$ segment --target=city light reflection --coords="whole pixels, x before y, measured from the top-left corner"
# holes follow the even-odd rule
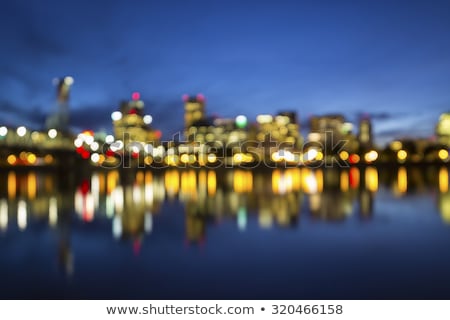
[[[341,171],[340,176],[340,190],[343,192],[347,192],[349,188],[349,176],[348,171]]]
[[[11,171],[3,175],[6,183],[0,202],[0,230],[8,230],[8,210],[14,208],[19,230],[26,230],[34,219],[48,219],[48,226],[57,229],[71,204],[80,221],[91,222],[95,219],[108,219],[112,225],[112,237],[119,239],[135,239],[141,247],[142,237],[158,227],[158,220],[154,218],[166,201],[178,201],[183,207],[186,218],[185,233],[190,243],[205,243],[210,223],[230,219],[234,221],[237,230],[247,232],[252,221],[256,221],[260,228],[283,227],[294,226],[309,216],[322,221],[341,221],[357,213],[366,220],[374,214],[374,202],[384,174],[372,165],[361,169],[356,167],[342,170],[331,170],[300,168],[276,169],[269,171],[231,170],[226,172],[202,169],[198,170],[172,169],[161,172],[139,171],[130,176],[122,176],[117,170],[93,172],[88,178],[81,178],[69,196],[73,201],[68,203],[66,196],[58,191],[59,180],[52,174],[42,174],[34,172],[22,173]],[[448,167],[439,167],[428,173],[413,168],[409,175],[405,166],[387,175],[394,186],[393,196],[407,192],[409,183],[416,190],[422,190],[424,184],[432,180],[424,175],[436,176],[434,188],[439,190],[439,208],[443,221],[450,222],[450,201]],[[305,198],[307,214],[303,217],[300,212]]]
[[[20,230],[25,230],[27,226],[27,206],[25,201],[24,200],[20,200],[18,201],[17,212],[17,223]]]
[[[58,207],[57,198],[53,196],[54,197],[50,197],[49,202],[49,213],[48,220],[49,218],[49,223],[52,227],[56,226],[56,225],[58,221]]]
[[[237,170],[235,170],[233,176],[233,188],[235,192],[240,193],[251,192],[253,188],[253,176],[251,171]]]
[[[17,192],[16,188],[17,188],[16,176],[15,172],[11,171],[8,174],[7,182],[8,196],[9,199],[14,199],[16,196],[16,192]]]
[[[8,226],[8,203],[6,199],[1,199],[0,202],[0,228],[2,231],[6,231]]]
[[[378,172],[376,168],[372,167],[367,167],[365,170],[365,183],[367,190],[371,191],[372,192],[377,192],[378,188]]]
[[[449,176],[448,169],[445,167],[441,167],[439,171],[439,189],[441,193],[445,193],[448,192],[449,188],[449,179],[448,174]]]
[[[36,196],[37,182],[36,178],[36,174],[34,172],[30,172],[28,176],[27,183],[28,199],[33,200]]]
[[[216,178],[216,174],[215,172],[211,170],[212,171],[208,171],[207,180],[207,185],[208,195],[210,196],[214,196],[216,192],[216,187],[217,183]]]
[[[397,189],[400,194],[402,194],[407,192],[408,184],[408,178],[407,171],[405,167],[400,167],[398,171],[397,178]]]

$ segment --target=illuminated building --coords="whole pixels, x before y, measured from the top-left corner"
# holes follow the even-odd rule
[[[349,122],[346,122],[344,116],[340,115],[327,115],[323,116],[314,116],[310,118],[310,132],[308,136],[308,142],[316,142],[329,151],[333,150],[333,148],[338,141],[346,141],[343,150],[354,153],[358,148],[358,142],[355,135],[353,133],[353,124]]]
[[[443,113],[440,117],[438,122],[436,126],[436,135],[439,143],[443,144],[447,146],[450,146],[450,113]]]
[[[185,132],[185,136],[187,139],[189,128],[199,122],[205,119],[205,98],[201,93],[196,96],[192,96],[184,95],[183,98],[185,115],[184,113]]]
[[[360,119],[359,125],[358,140],[360,145],[360,149],[363,150],[367,150],[373,148],[372,126],[369,118],[365,116],[365,118]]]
[[[75,80],[72,77],[68,76],[63,78],[53,80],[57,88],[57,110],[47,118],[46,123],[47,129],[54,129],[65,132],[68,130],[69,120],[69,101],[70,89]]]
[[[287,143],[285,144],[290,146],[296,148],[300,147],[301,142],[301,137],[299,133],[299,126],[297,122],[297,117],[295,112],[291,111],[284,112],[279,112],[276,116],[268,115],[257,115],[257,122],[258,126],[256,136],[257,140],[262,142],[266,140],[269,135],[272,141]]]
[[[113,123],[115,140],[124,142],[124,149],[128,152],[129,144],[137,142],[137,145],[141,145],[144,143],[148,143],[154,145],[158,145],[161,136],[160,132],[152,129],[151,124],[153,120],[151,116],[144,113],[144,102],[140,98],[140,94],[136,92],[133,92],[131,101],[125,101],[121,103],[119,111],[112,112],[111,116]]]
[[[179,147],[179,153],[181,154],[186,152],[199,154],[199,162],[204,162],[207,160],[200,160],[200,158],[206,158],[212,148],[215,154],[219,153],[221,156],[232,157],[236,152],[240,154],[243,150],[241,144],[248,140],[248,124],[247,117],[243,115],[239,115],[233,119],[227,118],[207,117],[205,113],[205,100],[203,95],[200,94],[195,97],[183,96],[183,100],[185,103],[185,130],[184,135],[186,140],[189,144],[189,147],[182,144]],[[197,147],[194,149],[190,148],[195,141]]]
[[[389,150],[391,154],[390,160],[394,162],[402,163],[409,162],[407,163],[413,162],[417,163],[422,162],[432,162],[440,159],[440,161],[447,161],[448,155],[448,151],[445,149],[441,149],[443,145],[436,144],[436,142],[428,138],[417,138],[413,139],[401,139],[392,141],[389,145]]]
[[[263,153],[262,156],[266,158],[275,161],[273,155],[280,151],[282,155],[276,157],[276,161],[285,160],[285,151],[290,153],[286,156],[290,160],[294,160],[294,155],[288,150],[300,150],[303,141],[299,131],[299,125],[297,121],[297,114],[293,111],[283,111],[274,116],[267,114],[259,114],[256,119],[257,120],[256,127],[252,128],[254,132],[253,137],[259,142],[260,148],[259,152]]]

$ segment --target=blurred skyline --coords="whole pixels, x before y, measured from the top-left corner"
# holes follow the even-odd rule
[[[431,136],[440,113],[449,111],[450,101],[450,3],[446,1],[279,1],[188,1],[46,1],[32,2],[20,0],[3,4],[0,19],[2,46],[0,53],[0,110],[3,124],[43,126],[45,117],[54,107],[55,93],[51,80],[68,74],[75,78],[71,99],[71,119],[73,127],[111,130],[110,113],[116,109],[120,100],[128,99],[133,91],[140,91],[148,113],[152,114],[155,127],[162,130],[166,137],[183,127],[183,111],[182,94],[202,92],[207,98],[207,113],[228,117],[244,113],[252,119],[259,113],[273,113],[280,109],[297,111],[303,124],[311,114],[342,113],[352,120],[362,113],[372,114],[377,141],[403,136]]]

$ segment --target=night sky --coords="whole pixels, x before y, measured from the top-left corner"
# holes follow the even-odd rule
[[[55,89],[52,84],[53,77],[72,75],[75,80],[71,98],[72,128],[111,129],[110,113],[116,109],[120,100],[128,99],[133,91],[139,91],[146,104],[146,110],[153,115],[155,127],[162,129],[165,137],[183,127],[181,95],[185,93],[203,93],[207,98],[207,113],[228,117],[243,113],[254,119],[257,113],[273,113],[282,109],[296,110],[303,124],[311,114],[343,113],[352,120],[364,112],[372,114],[378,140],[404,135],[431,136],[439,114],[450,110],[450,1],[213,1],[63,1],[20,1],[2,1],[0,12],[0,123],[13,126],[25,124],[38,128],[43,126],[45,117],[55,106]]]

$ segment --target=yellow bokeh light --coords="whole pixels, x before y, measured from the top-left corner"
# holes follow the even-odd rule
[[[51,164],[53,161],[53,156],[49,154],[47,154],[44,158],[45,165],[46,164]]]
[[[30,153],[27,155],[27,159],[28,163],[33,164],[37,163],[36,162],[36,155],[32,153]]]
[[[241,153],[237,153],[233,155],[233,161],[239,163],[243,161],[244,159],[244,155]]]
[[[180,161],[183,163],[188,163],[189,161],[189,155],[187,154],[182,154],[180,157]]]
[[[438,155],[441,160],[447,160],[449,155],[448,151],[444,149],[440,149],[442,150],[439,150]]]
[[[275,153],[272,153],[271,157],[274,162],[278,162],[281,161],[282,158],[281,157],[278,152],[273,152]]]
[[[15,155],[9,155],[7,158],[7,160],[8,164],[13,165],[16,163],[17,159]]]
[[[165,161],[168,165],[172,166],[176,166],[178,164],[178,160],[179,160],[177,155],[169,155],[165,157]]]
[[[146,156],[144,159],[144,163],[147,165],[151,165],[153,161],[153,158],[150,156]]]
[[[324,155],[323,154],[321,151],[318,151],[316,156],[315,159],[315,160],[319,161],[323,160]]]
[[[399,150],[397,153],[397,157],[399,161],[403,161],[406,160],[406,159],[408,155],[406,151],[404,150]]]
[[[208,154],[207,158],[208,162],[213,163],[214,163],[218,160],[217,159],[216,155],[211,153],[212,154]]]
[[[373,162],[377,160],[378,156],[378,155],[377,151],[373,150],[368,152],[367,152],[364,157],[365,161],[368,162]]]
[[[349,156],[349,153],[346,151],[341,151],[339,155],[341,159],[345,161],[348,160]]]
[[[402,147],[402,143],[399,141],[394,141],[392,142],[391,142],[390,146],[392,150],[397,151],[401,149]]]

